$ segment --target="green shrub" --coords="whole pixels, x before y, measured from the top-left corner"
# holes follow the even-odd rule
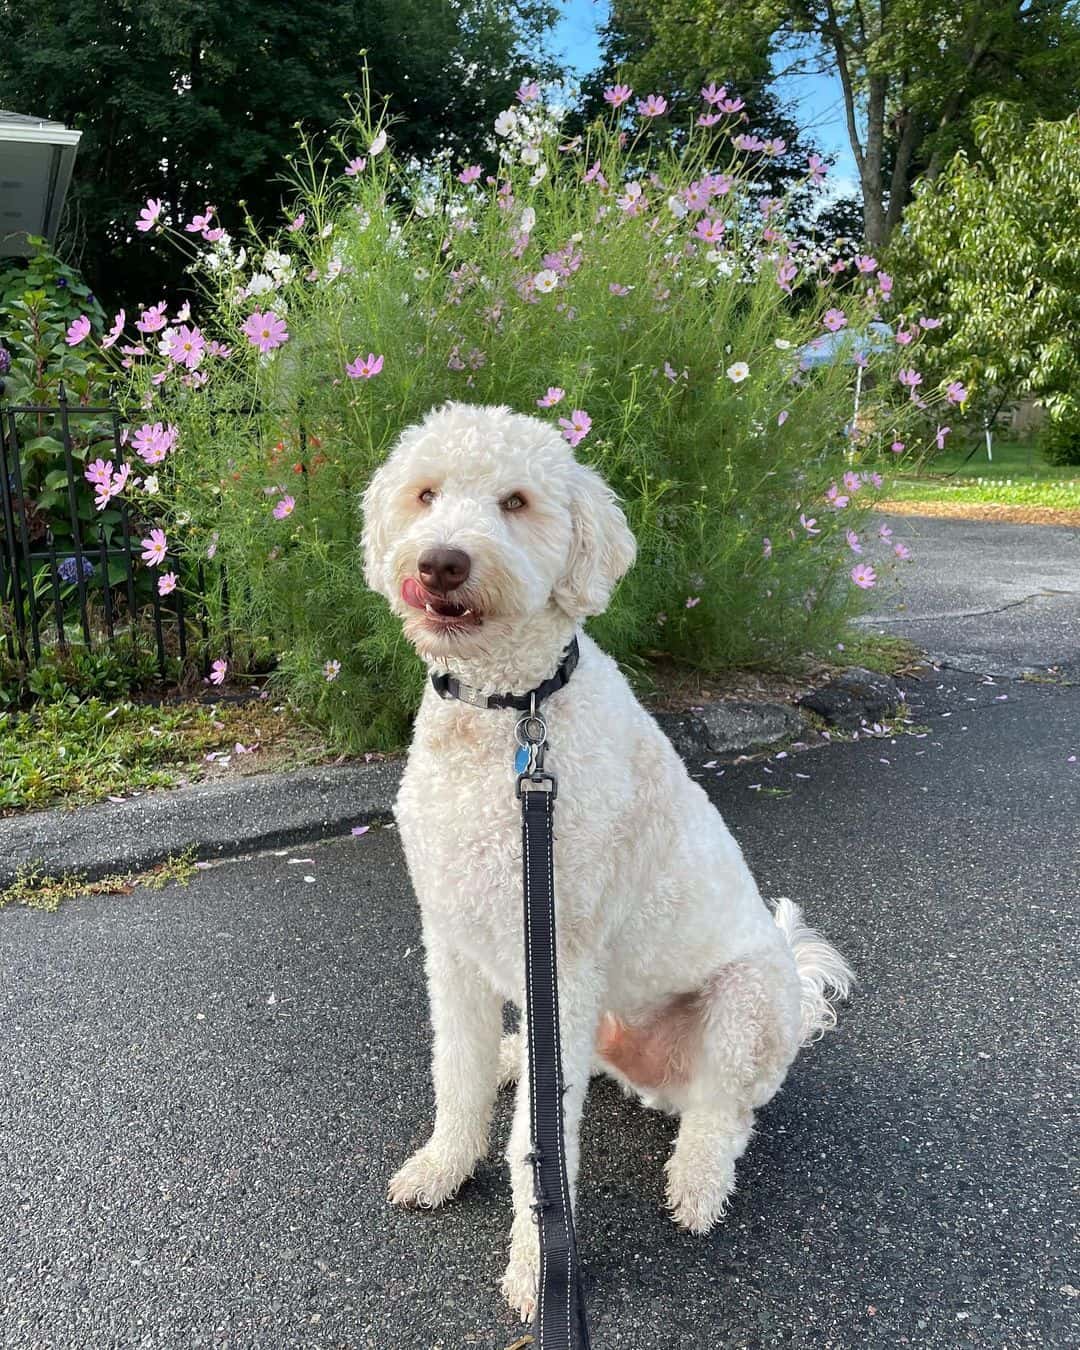
[[[1064,416],[1048,421],[1043,442],[1043,454],[1050,463],[1063,466],[1080,465],[1080,410],[1071,417]]]
[[[833,645],[863,598],[869,564],[880,569],[889,545],[861,535],[879,478],[873,466],[924,412],[894,378],[899,366],[914,367],[913,346],[875,354],[856,428],[849,435],[855,368],[850,356],[806,370],[799,353],[833,323],[859,334],[887,301],[890,283],[867,258],[841,300],[832,290],[828,259],[783,235],[783,204],[760,199],[752,168],[767,151],[739,141],[734,114],[703,127],[617,112],[565,143],[557,115],[524,92],[523,106],[501,117],[481,167],[400,165],[383,142],[388,126],[362,107],[325,157],[309,142],[297,162],[294,217],[272,240],[232,241],[207,221],[173,222],[178,239],[208,241],[193,266],[208,295],[198,323],[151,314],[146,359],[134,362],[131,399],[151,409],[134,442],[176,437],[154,468],[156,513],[171,545],[226,571],[231,623],[280,652],[279,678],[300,707],[345,748],[388,747],[403,741],[422,675],[384,603],[364,589],[357,546],[359,494],[403,427],[446,398],[503,404],[555,420],[581,410],[592,421],[577,453],[598,466],[621,495],[639,542],[639,561],[592,631],[627,666],[661,654],[711,670],[730,665],[789,665]],[[555,407],[537,406],[551,387],[566,391]],[[211,595],[212,621],[223,622],[225,608]],[[157,354],[164,335],[173,359]]]

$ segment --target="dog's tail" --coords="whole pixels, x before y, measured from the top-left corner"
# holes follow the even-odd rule
[[[839,952],[818,933],[805,924],[800,907],[787,898],[780,898],[776,904],[774,920],[791,947],[800,979],[801,1027],[801,1043],[805,1045],[818,1038],[837,1024],[835,1002],[846,999],[855,978],[852,970]]]

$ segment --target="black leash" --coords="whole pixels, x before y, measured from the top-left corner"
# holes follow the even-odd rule
[[[562,1104],[564,1089],[559,1028],[553,859],[553,806],[557,791],[556,775],[544,767],[548,728],[537,710],[544,699],[566,685],[580,658],[577,636],[573,637],[555,675],[527,694],[486,694],[447,673],[431,674],[432,686],[443,699],[456,699],[479,708],[500,709],[512,708],[524,713],[515,727],[519,747],[514,765],[522,814],[527,1041],[532,1147],[528,1160],[533,1167],[540,1254],[535,1340],[537,1350],[590,1350],[567,1175]]]
[[[553,861],[553,808],[558,786],[555,774],[543,768],[547,733],[533,698],[531,711],[518,722],[517,790],[522,809],[526,999],[526,1016],[533,1153],[528,1157],[533,1166],[540,1248],[540,1264],[535,1337],[539,1350],[589,1350],[590,1342],[585,1313],[567,1173],[562,1103],[564,1091],[559,1025]]]

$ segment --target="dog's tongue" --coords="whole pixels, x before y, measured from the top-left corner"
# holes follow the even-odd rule
[[[419,609],[424,610],[430,597],[416,580],[412,577],[407,577],[402,584],[401,591],[401,597],[409,606]]]

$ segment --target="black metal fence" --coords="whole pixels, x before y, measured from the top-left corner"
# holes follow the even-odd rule
[[[205,606],[190,599],[206,594],[203,568],[193,577],[184,576],[179,558],[170,550],[155,569],[140,565],[142,538],[153,526],[122,489],[99,506],[85,470],[97,458],[111,465],[113,475],[145,473],[147,466],[126,446],[121,413],[117,405],[87,406],[69,403],[61,386],[55,405],[0,403],[0,652],[27,669],[41,662],[44,654],[80,647],[90,652],[121,640],[155,652],[160,675],[165,678],[170,662],[187,663],[189,637],[208,636]],[[158,582],[169,571],[178,578],[175,588],[163,594]]]

